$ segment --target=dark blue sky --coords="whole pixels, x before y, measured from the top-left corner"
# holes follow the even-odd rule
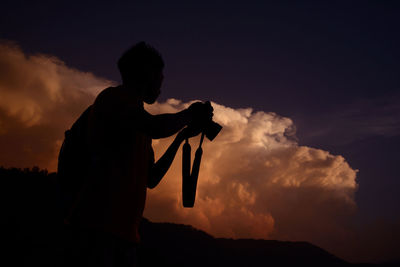
[[[166,63],[165,80],[161,100],[172,97],[184,100],[209,99],[231,107],[251,107],[257,110],[271,111],[292,118],[296,125],[300,145],[307,145],[327,150],[334,154],[343,155],[354,169],[359,169],[358,180],[360,187],[356,196],[360,220],[374,221],[379,218],[398,220],[400,212],[400,183],[397,166],[400,147],[400,40],[399,36],[400,16],[400,3],[393,1],[329,1],[307,1],[264,3],[268,1],[228,1],[224,3],[213,1],[174,3],[168,1],[137,3],[131,2],[122,4],[102,1],[69,1],[65,3],[61,1],[2,1],[0,21],[0,38],[17,42],[26,52],[51,54],[58,57],[69,66],[119,82],[116,61],[123,51],[136,42],[143,40],[155,46],[162,53]]]

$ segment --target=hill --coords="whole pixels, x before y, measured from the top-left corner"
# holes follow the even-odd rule
[[[308,266],[346,266],[350,264],[307,242],[286,242],[271,240],[237,239],[237,240],[232,239],[214,238],[206,233],[187,225],[181,225],[169,223],[152,223],[144,218],[141,228],[142,243],[140,248],[141,262],[142,266],[291,266],[295,265]]]
[[[269,240],[237,239],[239,240],[215,238],[204,232],[187,225],[167,223],[154,223],[144,218],[140,229],[142,240],[138,253],[140,266],[291,266],[295,265],[310,266],[346,266],[350,264],[307,242],[288,242]],[[1,266],[61,266],[63,248],[66,239],[60,207],[59,190],[57,175],[38,168],[28,169],[7,169],[0,167],[0,192],[2,199],[2,212],[5,216],[2,222],[2,237],[7,249],[5,253],[6,257],[2,259],[3,263],[10,261],[13,263]]]

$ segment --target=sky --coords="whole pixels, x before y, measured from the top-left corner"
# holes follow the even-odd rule
[[[216,236],[242,238],[242,237],[309,241],[351,261],[384,261],[396,259],[400,254],[396,244],[400,239],[400,185],[397,165],[400,146],[400,38],[398,32],[400,24],[400,5],[394,1],[275,1],[181,1],[145,2],[67,1],[3,1],[0,21],[0,165],[20,167],[38,166],[54,171],[64,132],[103,88],[121,83],[115,62],[127,48],[140,41],[148,42],[160,51],[165,61],[164,82],[158,103],[145,108],[154,113],[179,111],[195,100],[212,100],[215,110],[215,120],[225,127],[214,142],[206,142],[195,209],[183,209],[180,201],[180,155],[159,187],[149,192],[145,216],[153,220],[191,224]],[[156,155],[160,155],[172,139],[166,139],[153,142]]]

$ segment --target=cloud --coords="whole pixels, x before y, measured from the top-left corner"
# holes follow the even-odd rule
[[[63,138],[64,131],[71,126],[73,122],[93,99],[95,94],[112,83],[111,82],[97,77],[90,73],[82,72],[66,66],[62,61],[52,56],[40,54],[34,55],[25,55],[21,49],[15,44],[2,41],[0,45],[0,145],[2,149],[0,156],[0,163],[5,166],[31,167],[35,165],[55,171],[58,151]]]
[[[244,238],[264,238],[308,241],[321,246],[338,255],[350,258],[348,246],[358,247],[360,256],[364,251],[361,244],[354,241],[366,235],[354,232],[351,225],[352,216],[357,210],[354,195],[358,187],[356,179],[357,170],[352,169],[343,157],[320,149],[299,145],[295,133],[296,127],[291,119],[270,112],[254,111],[250,108],[236,109],[213,103],[215,110],[215,120],[225,127],[213,142],[206,140],[203,146],[204,151],[195,206],[191,209],[183,208],[181,198],[181,150],[177,155],[174,164],[158,187],[149,191],[145,212],[145,216],[152,220],[190,224],[219,237]],[[56,170],[57,156],[65,131],[94,99],[95,95],[102,89],[111,86],[112,82],[69,67],[57,58],[47,55],[26,55],[16,44],[1,42],[0,48],[0,164],[4,166],[29,167],[36,165],[52,171]],[[190,105],[174,98],[146,107],[151,113],[176,112]],[[153,141],[156,157],[160,157],[172,141],[173,137]],[[191,141],[193,154],[200,139],[194,137]]]
[[[273,113],[255,112],[250,109],[234,109],[213,103],[215,115],[213,119],[224,127],[220,134],[213,142],[205,141],[196,202],[193,209],[182,208],[181,197],[181,154],[178,154],[174,164],[159,187],[149,192],[145,215],[154,220],[187,223],[220,237],[251,238],[273,238],[289,240],[307,240],[332,250],[332,243],[345,242],[345,236],[350,234],[349,220],[356,210],[354,195],[357,189],[356,175],[357,171],[351,168],[342,156],[336,156],[322,150],[298,145],[294,135],[294,126],[291,120]],[[177,100],[170,100],[164,103],[146,107],[153,113],[175,112],[186,107],[191,103],[183,103]],[[165,151],[172,138],[154,141],[153,145],[158,157]],[[195,138],[191,141],[193,154],[199,141]]]

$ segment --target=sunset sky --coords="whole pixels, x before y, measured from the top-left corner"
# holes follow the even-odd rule
[[[55,172],[57,156],[64,132],[102,89],[121,82],[115,62],[127,48],[140,41],[146,41],[160,51],[165,61],[165,79],[160,98],[156,104],[146,107],[151,113],[176,112],[186,107],[194,100],[212,100],[215,110],[215,120],[225,127],[213,143],[206,141],[195,209],[184,209],[181,202],[180,151],[173,166],[159,187],[149,192],[145,216],[152,220],[191,224],[217,237],[254,238],[309,241],[350,261],[386,261],[400,258],[400,183],[398,169],[400,142],[400,3],[393,1],[277,1],[192,1],[147,1],[141,4],[98,1],[15,1],[2,1],[0,24],[0,167],[31,167],[35,165]],[[153,141],[157,158],[165,150],[171,139]],[[199,141],[194,139],[192,151]]]

